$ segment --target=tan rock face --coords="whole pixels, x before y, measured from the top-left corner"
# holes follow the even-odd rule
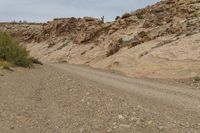
[[[54,19],[54,21],[52,21],[43,26],[43,28],[38,36],[40,39],[39,41],[44,41],[49,39],[53,37],[69,36],[67,37],[74,41],[74,43],[78,43],[79,44],[83,42],[88,41],[94,37],[95,37],[96,33],[102,29],[102,23],[100,20],[89,17],[86,17],[82,19],[75,18],[61,19]]]
[[[199,62],[192,51],[187,49],[195,49],[198,51],[200,43],[199,44],[198,39],[200,28],[200,0],[162,0],[156,4],[130,13],[126,13],[112,22],[104,23],[99,19],[89,17],[79,18],[61,18],[42,24],[16,24],[8,23],[0,24],[0,31],[6,31],[18,38],[25,44],[30,51],[32,55],[37,57],[44,61],[57,62],[61,61],[78,64],[87,64],[95,67],[119,70],[129,75],[134,75],[137,73],[141,73],[138,75],[151,75],[156,77],[160,77],[157,75],[167,75],[166,72],[169,72],[167,77],[184,77],[188,77],[189,74],[195,75],[199,69]],[[174,51],[170,47],[172,44],[174,47],[177,43],[180,44],[173,48],[182,49]],[[186,65],[188,60],[190,60],[190,66]],[[175,71],[179,69],[185,72],[184,74],[179,71]],[[188,59],[182,57],[188,55]],[[164,55],[169,55],[166,57],[162,56]],[[195,68],[192,71],[191,67]],[[178,59],[174,61],[175,58]]]
[[[42,24],[36,23],[0,23],[0,31],[3,32],[7,32],[11,34],[13,36],[17,38],[21,41],[27,42],[31,39],[33,39],[35,35],[39,34],[39,32],[40,32],[42,28]]]

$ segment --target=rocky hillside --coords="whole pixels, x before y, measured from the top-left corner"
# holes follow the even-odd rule
[[[9,32],[14,36],[20,39],[30,51],[32,55],[46,62],[65,62],[79,64],[86,64],[95,67],[120,71],[130,76],[140,76],[160,78],[186,78],[196,76],[200,73],[200,39],[200,0],[163,0],[153,5],[130,13],[126,13],[120,17],[116,17],[115,21],[107,23],[104,23],[99,19],[89,17],[79,18],[61,18],[42,24],[26,24],[4,23],[0,23],[0,30]]]
[[[10,33],[13,37],[15,37],[21,41],[22,42],[28,42],[30,39],[31,38],[36,35],[39,34],[42,28],[42,24],[38,23],[19,23],[13,22],[11,23],[0,23],[0,31],[2,32],[6,32]]]

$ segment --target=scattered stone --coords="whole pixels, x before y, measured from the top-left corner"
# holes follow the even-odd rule
[[[67,81],[72,81],[72,79],[67,79]]]
[[[152,121],[147,121],[147,124],[150,125],[154,122]]]
[[[81,102],[84,102],[86,100],[82,99]]]
[[[107,133],[109,133],[113,130],[110,128],[109,128],[107,129]]]
[[[124,119],[123,115],[119,114],[121,115],[118,115],[119,120],[120,119]]]
[[[13,126],[10,127],[11,131],[12,130],[16,128]]]
[[[158,130],[160,131],[164,131],[165,127],[163,126],[157,126]]]
[[[126,128],[130,128],[131,126],[131,124],[127,125],[129,124],[120,124],[119,127]]]

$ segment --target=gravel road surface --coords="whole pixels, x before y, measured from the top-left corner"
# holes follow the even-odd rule
[[[138,79],[130,78],[117,74],[82,66],[63,64],[49,64],[51,65],[38,66],[34,69],[18,69],[0,76],[0,132],[3,133],[155,133],[159,132],[168,133],[200,133],[200,91],[192,89],[186,86],[171,83],[142,79]]]

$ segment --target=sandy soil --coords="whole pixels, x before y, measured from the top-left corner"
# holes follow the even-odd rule
[[[118,52],[111,56],[106,57],[105,53],[107,49],[106,47],[108,42],[103,45],[94,46],[93,43],[85,45],[79,45],[71,43],[67,45],[62,49],[58,49],[66,42],[61,42],[52,48],[48,48],[48,42],[36,43],[30,43],[26,45],[32,56],[39,58],[42,62],[67,62],[71,64],[83,64],[91,66],[95,68],[99,68],[103,69],[119,71],[129,76],[134,77],[162,78],[163,79],[185,79],[194,77],[199,76],[200,66],[199,54],[200,52],[199,41],[200,33],[185,37],[177,39],[177,37],[171,36],[161,37],[156,39],[139,45],[132,48],[126,48],[128,47],[121,48]],[[163,43],[167,41],[169,43]]]
[[[97,132],[102,133],[111,132],[130,133],[134,132],[141,133],[153,133],[158,132],[175,133],[179,132],[188,133],[188,132],[197,133],[200,131],[200,95],[199,91],[184,87],[175,85],[160,83],[156,81],[152,81],[137,79],[131,79],[117,74],[109,73],[85,67],[60,64],[53,64],[28,70],[26,69],[18,69],[14,72],[5,74],[4,76],[0,76],[0,131],[4,133],[40,133],[80,133]]]

